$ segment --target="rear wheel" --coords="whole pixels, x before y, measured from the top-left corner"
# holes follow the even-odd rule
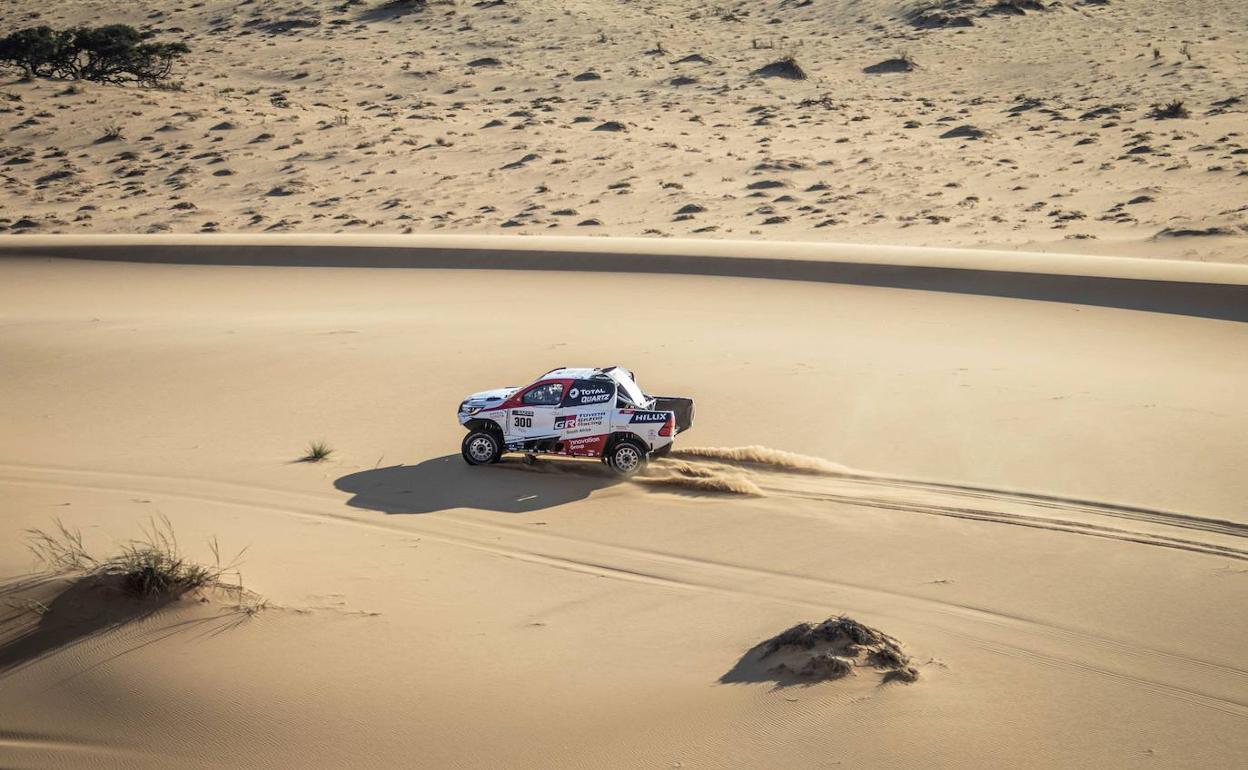
[[[474,430],[467,435],[462,444],[461,453],[465,461],[471,465],[482,465],[497,462],[502,453],[502,444],[497,434],[489,431],[479,430]]]
[[[630,476],[634,475],[644,468],[647,460],[647,450],[638,442],[629,438],[616,443],[606,456],[607,465],[617,474],[623,476]]]

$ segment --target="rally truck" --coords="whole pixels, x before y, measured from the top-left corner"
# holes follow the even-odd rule
[[[641,470],[649,459],[670,453],[675,437],[691,428],[694,409],[693,399],[646,395],[639,387],[632,372],[616,365],[602,368],[555,368],[524,387],[511,386],[472,394],[459,405],[458,421],[469,432],[462,442],[462,456],[469,465],[483,465],[498,462],[505,452],[522,452],[528,462],[540,454],[599,458],[618,475],[629,476]]]

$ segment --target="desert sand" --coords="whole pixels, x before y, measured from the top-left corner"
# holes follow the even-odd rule
[[[513,0],[438,2],[405,13],[373,0],[219,0],[137,4],[113,0],[43,3],[21,0],[0,6],[0,29],[121,21],[192,48],[171,92],[52,81],[0,81],[0,232],[268,232],[590,234],[988,247],[1243,262],[1248,251],[1248,100],[1244,76],[1248,7],[1235,0],[1016,1],[1012,16],[992,0],[759,1],[729,3]],[[807,79],[763,76],[759,69],[793,56]],[[1153,108],[1182,101],[1188,118],[1154,119]],[[957,17],[974,25],[934,27],[934,19]],[[948,15],[916,13],[929,6],[953,8]]]
[[[348,2],[31,3],[0,6],[0,28],[126,21],[192,47],[175,90],[5,78],[0,91],[0,767],[1233,768],[1248,763],[1248,163],[1243,90],[1248,13],[1240,2],[742,2],[436,2],[412,11]],[[696,398],[696,424],[641,476],[622,481],[596,461],[551,458],[468,467],[455,406],[472,391],[527,383],[554,366],[628,366],[646,390]],[[89,552],[106,555],[166,519],[188,559],[211,564],[215,542],[237,589],[198,589],[172,601],[132,600],[99,576],[51,569],[30,551],[31,530],[77,530]],[[803,676],[808,650],[769,642],[796,626],[845,616],[885,635],[838,653],[849,673],[826,682]],[[806,80],[755,73],[792,55]],[[1150,110],[1178,99],[1189,117],[1158,120]],[[878,656],[903,655],[914,676],[898,677]],[[333,449],[321,462],[301,461],[318,440]]]
[[[0,757],[4,766],[339,765],[506,766],[1232,767],[1248,753],[1248,627],[1241,609],[1248,594],[1248,447],[1245,443],[1248,325],[1231,319],[1003,296],[751,277],[537,270],[147,264],[20,255],[56,240],[9,240],[0,268],[3,526],[0,559],[11,582],[6,652],[0,655]],[[628,361],[649,391],[691,393],[700,403],[697,425],[646,480],[620,483],[594,462],[551,460],[472,469],[459,458],[454,406],[466,392],[531,379],[550,365]],[[155,515],[168,516],[188,554],[205,559],[208,536],[243,555],[243,582],[269,602],[257,615],[190,601],[121,621],[58,581],[31,587],[22,531],[59,519],[105,550]],[[902,640],[921,677],[910,685],[863,675],[821,684],[778,687],[749,651],[785,627],[846,613]],[[1116,258],[1105,263],[1155,278],[1209,266],[1225,286],[1248,292],[1245,268]],[[532,296],[584,303],[571,317],[507,311]],[[130,249],[182,259],[177,241],[129,238]],[[337,451],[322,464],[294,462],[310,439],[328,440]],[[1055,257],[1018,255],[1035,273]],[[337,241],[347,260],[362,259],[349,238]],[[91,237],[62,246],[92,256]],[[825,247],[824,258],[870,258]],[[648,241],[678,254],[689,242]],[[65,630],[55,619],[89,617]]]

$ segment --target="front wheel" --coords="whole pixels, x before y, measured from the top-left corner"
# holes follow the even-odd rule
[[[471,465],[483,465],[497,462],[502,453],[502,445],[497,435],[492,432],[480,430],[469,432],[462,444],[461,453],[465,461]]]
[[[647,460],[647,451],[641,444],[632,440],[622,440],[615,445],[606,456],[607,465],[617,474],[623,476],[632,476],[644,468]]]

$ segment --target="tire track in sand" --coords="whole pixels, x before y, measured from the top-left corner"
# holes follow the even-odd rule
[[[1053,495],[910,479],[864,473],[825,460],[760,447],[696,448],[672,452],[678,474],[680,461],[694,462],[703,476],[719,468],[755,485],[768,497],[787,497],[888,510],[942,516],[1046,530],[1180,550],[1248,561],[1248,524],[1167,511]],[[1142,524],[1145,528],[1113,527],[1107,519]]]
[[[172,498],[337,523],[374,530],[419,535],[429,540],[557,569],[644,584],[665,589],[718,593],[732,598],[755,598],[821,612],[853,612],[925,626],[997,653],[1071,671],[1098,675],[1166,697],[1248,719],[1248,670],[1232,664],[1209,660],[994,610],[843,581],[587,540],[512,525],[455,516],[418,516],[380,520],[366,512],[354,513],[337,497],[210,480],[62,468],[0,465],[0,481],[14,485]]]

